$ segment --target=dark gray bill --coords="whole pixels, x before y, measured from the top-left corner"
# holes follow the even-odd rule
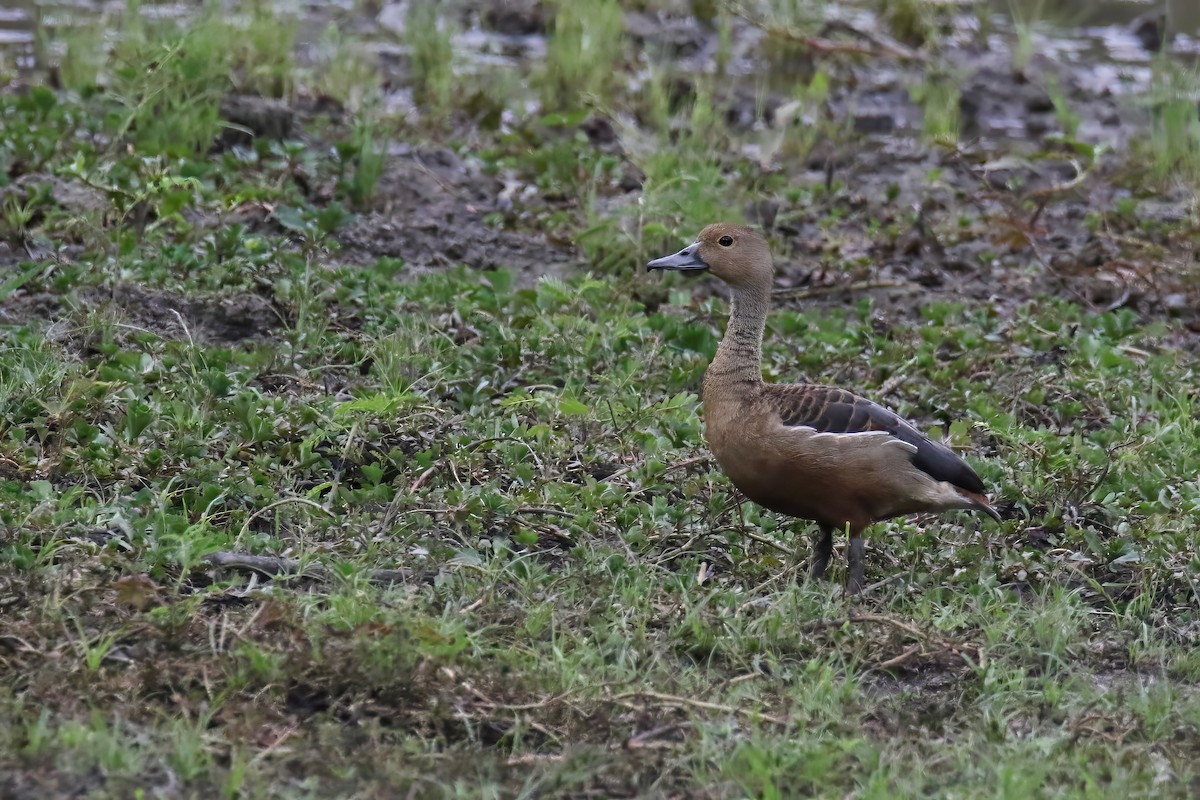
[[[708,269],[708,265],[697,255],[701,243],[695,242],[677,253],[650,261],[647,265],[647,271],[651,271],[656,269],[686,271]]]

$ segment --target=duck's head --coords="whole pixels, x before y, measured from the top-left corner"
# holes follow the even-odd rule
[[[648,262],[647,270],[701,271],[706,270],[736,288],[763,285],[769,286],[773,277],[773,260],[768,243],[760,232],[750,227],[726,223],[715,223],[704,228],[695,242],[676,253]]]

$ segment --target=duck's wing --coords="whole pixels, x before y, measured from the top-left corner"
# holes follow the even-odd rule
[[[896,414],[871,401],[840,388],[817,385],[774,385],[767,385],[764,398],[778,413],[783,424],[792,427],[808,427],[819,433],[835,434],[886,434],[907,445],[913,465],[939,482],[946,482],[973,495],[983,496],[985,487],[981,479],[967,463],[947,447],[928,438]]]

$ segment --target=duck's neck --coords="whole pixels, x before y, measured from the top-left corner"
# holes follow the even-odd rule
[[[724,336],[706,373],[705,386],[706,392],[717,391],[726,387],[733,388],[762,383],[761,366],[761,351],[762,339],[770,304],[770,285],[765,286],[733,288],[731,296],[731,312]]]

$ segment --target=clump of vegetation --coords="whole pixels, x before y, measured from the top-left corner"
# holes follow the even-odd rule
[[[1200,114],[1197,110],[1196,94],[1200,84],[1200,74],[1162,62],[1156,69],[1148,102],[1151,118],[1150,137],[1138,146],[1139,153],[1148,164],[1152,177],[1161,182],[1169,179],[1200,180]]]
[[[318,94],[331,98],[353,113],[359,111],[363,105],[378,93],[380,79],[378,65],[375,59],[358,39],[343,34],[336,24],[330,23],[324,30],[321,38],[319,63],[311,72],[312,86]]]
[[[289,98],[294,90],[296,71],[294,53],[300,20],[295,15],[281,15],[264,3],[255,3],[249,15],[241,18],[235,17],[227,23],[227,34],[230,38],[233,51],[232,60],[232,74],[235,87],[239,92],[277,98]]]
[[[882,0],[880,11],[890,30],[897,40],[916,47],[924,45],[932,36],[934,29],[934,5],[927,0]]]
[[[539,78],[543,106],[548,110],[579,109],[596,100],[606,101],[615,84],[618,66],[625,57],[624,21],[621,7],[617,0],[574,0],[555,3],[553,26],[549,40],[545,64]]]
[[[415,101],[427,117],[437,120],[446,117],[452,109],[456,84],[453,66],[452,28],[449,20],[440,13],[440,3],[414,3],[409,7],[405,36],[410,49],[411,67]]]
[[[355,120],[350,137],[337,147],[344,166],[340,187],[354,208],[362,209],[369,206],[384,170],[388,138],[384,135],[386,122],[375,107],[362,110]]]
[[[112,24],[111,20],[103,17],[95,23],[82,23],[65,27],[53,43],[46,42],[42,50],[52,51],[60,82],[64,88],[79,92],[86,92],[95,88],[108,59],[104,34],[106,27]]]
[[[1045,0],[1009,0],[1009,15],[1012,20],[1015,38],[1011,48],[1011,64],[1014,75],[1025,78],[1031,65],[1036,49],[1035,37],[1037,24],[1046,18]]]
[[[1079,126],[1081,122],[1081,116],[1078,110],[1072,107],[1071,101],[1057,80],[1052,76],[1047,76],[1045,86],[1047,92],[1053,105],[1056,118],[1067,141],[1073,141],[1077,138]]]
[[[595,195],[588,198],[587,228],[578,238],[590,260],[602,269],[622,268],[627,263],[643,263],[668,243],[696,232],[711,219],[739,220],[743,195],[727,173],[728,166],[719,155],[730,135],[714,104],[711,89],[700,85],[690,97],[681,101],[676,113],[671,113],[664,82],[656,79],[645,86],[650,136],[632,133],[627,141],[628,157],[642,175],[642,189],[639,205],[611,208],[599,214]]]
[[[956,144],[959,136],[960,101],[960,89],[958,83],[947,76],[934,76],[910,89],[910,97],[922,106],[923,118],[923,129],[926,136],[938,143]]]
[[[219,128],[220,101],[229,90],[233,53],[233,42],[229,26],[214,17],[206,17],[183,29],[170,25],[128,24],[124,29],[125,36],[114,52],[111,86],[127,110],[120,129],[132,136],[139,150],[152,155],[189,156],[200,152],[211,143]]]
[[[820,140],[835,135],[839,124],[830,120],[828,101],[830,93],[830,75],[818,70],[807,83],[797,82],[792,90],[793,100],[776,109],[767,131],[764,135],[759,162],[768,167],[777,156],[801,161],[807,157]]]
[[[53,42],[59,79],[65,88],[90,94],[100,85],[123,110],[111,112],[120,116],[118,135],[131,137],[139,151],[152,155],[187,158],[209,146],[220,128],[220,102],[231,91],[280,97],[290,94],[294,69],[292,54],[298,22],[293,18],[280,18],[258,6],[248,17],[228,19],[208,7],[186,25],[170,21],[147,21],[135,5],[119,17],[64,27],[62,40]],[[115,45],[109,53],[105,41],[105,24],[115,28]]]

